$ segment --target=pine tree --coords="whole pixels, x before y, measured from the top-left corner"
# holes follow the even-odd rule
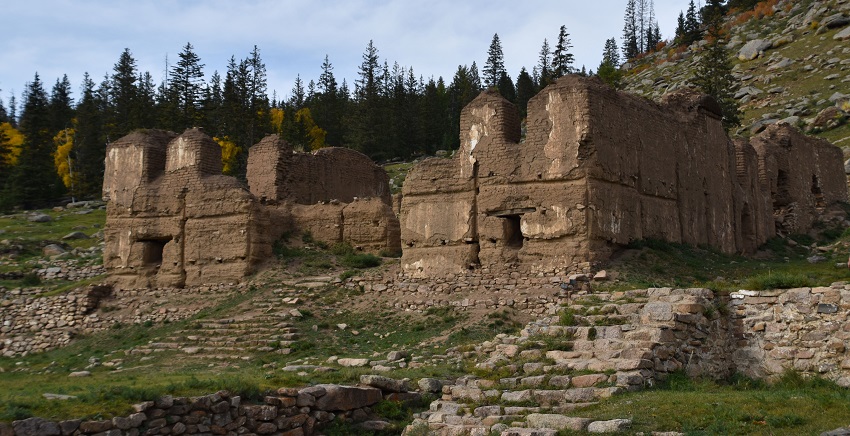
[[[358,71],[358,78],[355,83],[355,95],[354,102],[355,106],[350,129],[350,142],[352,147],[376,160],[385,157],[384,144],[382,140],[383,123],[382,90],[385,79],[384,72],[379,62],[378,51],[371,39],[362,57],[362,61]]]
[[[680,44],[684,42],[686,35],[686,31],[684,14],[681,10],[677,20],[677,26],[675,30],[675,34],[674,39],[676,44]]]
[[[333,73],[333,67],[327,54],[321,67],[322,72],[319,78],[317,86],[318,93],[316,97],[316,101],[310,106],[313,108],[313,116],[317,125],[327,132],[326,143],[333,146],[342,146],[345,133],[343,126],[344,105],[345,103],[341,97],[337,82]]]
[[[740,124],[740,113],[737,101],[734,96],[739,86],[738,82],[732,74],[732,65],[730,61],[730,54],[726,47],[726,34],[723,28],[722,21],[724,11],[720,0],[709,0],[705,19],[710,41],[698,61],[692,82],[703,92],[714,97],[721,107],[723,114],[723,126],[728,130]]]
[[[536,88],[532,78],[528,73],[524,66],[518,75],[516,83],[517,95],[517,106],[522,118],[527,117],[527,108],[528,102],[536,93]]]
[[[628,0],[624,18],[623,41],[623,45],[622,47],[624,59],[627,61],[636,57],[639,53],[637,24],[635,0]]]
[[[597,70],[598,77],[603,81],[616,89],[621,87],[622,72],[619,69],[619,50],[618,50],[615,38],[611,38],[606,41],[603,52],[602,60]]]
[[[172,129],[180,132],[184,129],[201,125],[200,103],[202,99],[204,83],[202,70],[205,65],[200,63],[200,59],[191,43],[187,42],[182,51],[178,54],[179,60],[172,68],[170,72],[170,81],[168,85],[168,98],[176,109],[177,118],[171,125]]]
[[[82,197],[95,198],[100,196],[103,179],[105,154],[107,139],[104,130],[104,118],[105,114],[102,109],[105,104],[101,102],[95,89],[95,85],[87,72],[84,77],[81,89],[81,99],[76,108],[77,117],[74,154],[78,176],[78,189]]]
[[[121,54],[118,61],[113,67],[113,72],[109,81],[108,119],[110,136],[116,139],[125,135],[136,128],[142,127],[139,119],[142,109],[138,105],[139,90],[137,84],[138,76],[136,62],[129,49],[125,48]]]
[[[503,71],[497,87],[498,90],[501,96],[512,103],[516,103],[517,99],[517,95],[516,88],[512,79],[507,73]]]
[[[50,117],[50,131],[54,134],[64,129],[72,127],[72,120],[74,116],[73,103],[71,96],[71,84],[66,74],[61,80],[57,80],[51,92],[50,101],[48,109]]]
[[[566,26],[562,25],[559,31],[558,40],[552,62],[553,76],[557,79],[573,72],[573,67],[574,57],[570,50],[572,46],[569,36],[566,30]]]
[[[484,65],[483,72],[484,85],[488,88],[497,88],[502,75],[505,71],[504,62],[504,58],[502,49],[498,34],[494,34],[488,52],[487,60]]]
[[[690,45],[702,38],[702,31],[700,27],[700,22],[697,13],[696,7],[693,0],[690,0],[688,8],[685,17],[684,28],[685,32],[684,45]]]
[[[536,69],[538,76],[535,81],[538,89],[544,88],[551,82],[552,76],[551,53],[548,42],[545,38],[539,54],[539,60]]]
[[[471,87],[475,94],[473,97],[479,93],[483,88],[482,83],[477,65],[474,60],[468,69],[469,78]]]
[[[11,174],[7,184],[12,202],[23,206],[29,209],[39,206],[46,206],[51,201],[56,199],[64,191],[53,164],[53,135],[50,131],[51,120],[49,110],[49,100],[38,74],[36,73],[33,82],[28,84],[24,97],[24,107],[21,115],[20,126],[25,139],[19,159]]]

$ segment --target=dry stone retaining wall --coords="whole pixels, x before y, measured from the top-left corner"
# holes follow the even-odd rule
[[[125,417],[115,417],[110,420],[91,421],[73,420],[58,422],[37,418],[16,421],[11,425],[0,423],[0,436],[40,436],[103,435],[126,436],[180,434],[244,434],[306,436],[315,434],[325,425],[335,420],[342,420],[369,430],[386,430],[390,424],[375,417],[370,408],[385,398],[408,401],[418,399],[419,393],[400,392],[394,387],[379,383],[386,377],[372,376],[366,381],[377,381],[384,389],[368,386],[318,385],[299,389],[281,388],[275,394],[266,396],[262,404],[248,404],[240,397],[225,391],[199,397],[165,397],[135,405],[135,413]]]

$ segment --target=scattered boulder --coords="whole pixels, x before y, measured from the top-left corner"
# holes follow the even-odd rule
[[[380,389],[383,391],[394,392],[408,392],[410,389],[407,379],[402,380],[398,380],[383,376],[377,375],[360,375],[360,382],[361,384]]]
[[[54,256],[66,253],[66,250],[61,246],[57,244],[47,244],[42,250],[43,255],[48,256]]]
[[[340,366],[349,367],[364,367],[369,365],[369,359],[363,358],[342,358],[337,360],[337,362]]]
[[[834,40],[839,40],[843,41],[849,39],[850,39],[850,27],[848,27],[844,29],[835,34],[833,37]]]
[[[612,419],[614,420],[592,422],[588,425],[587,430],[590,433],[613,433],[625,431],[631,426],[632,420],[630,419]]]
[[[86,377],[91,376],[91,372],[89,371],[78,371],[74,372],[69,373],[69,377]]]
[[[850,17],[844,16],[843,13],[838,13],[828,17],[824,19],[821,23],[822,28],[830,29],[837,28],[845,26],[850,23]]]
[[[75,232],[70,233],[62,237],[63,240],[74,240],[85,239],[89,239],[89,236],[84,233],[79,231],[75,231]]]
[[[425,392],[434,393],[438,393],[442,391],[443,384],[440,380],[432,378],[423,378],[419,380],[418,385],[421,391]]]
[[[41,213],[38,213],[31,215],[28,217],[28,221],[33,222],[37,222],[41,223],[53,221],[52,217],[46,214]]]
[[[761,55],[766,50],[772,47],[772,43],[773,42],[761,39],[756,39],[748,42],[739,50],[738,59],[742,61],[747,61],[755,59]]]

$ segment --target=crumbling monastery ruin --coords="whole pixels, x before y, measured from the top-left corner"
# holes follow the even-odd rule
[[[104,265],[115,280],[127,286],[178,286],[237,280],[255,271],[262,261],[271,256],[272,245],[282,234],[309,231],[315,239],[331,243],[345,241],[367,251],[403,249],[402,269],[412,276],[439,276],[484,266],[494,272],[508,266],[533,271],[565,270],[578,263],[604,260],[625,243],[650,238],[715,247],[725,252],[749,253],[778,233],[807,233],[823,209],[847,198],[841,151],[825,141],[807,137],[788,126],[773,125],[749,141],[732,142],[723,129],[716,101],[693,91],[674,92],[660,104],[613,90],[595,79],[569,76],[546,88],[529,102],[526,139],[522,141],[517,108],[496,94],[484,92],[461,113],[461,148],[452,159],[427,159],[412,169],[404,184],[399,221],[393,211],[386,173],[361,153],[341,148],[322,149],[312,154],[296,153],[275,134],[249,149],[247,187],[222,173],[220,147],[197,128],[179,135],[159,131],[137,131],[109,145],[103,195],[109,199]]]
[[[309,231],[316,240],[331,243],[346,241],[364,250],[398,249],[400,225],[392,209],[387,177],[383,170],[361,153],[341,148],[327,148],[312,154],[296,153],[276,135],[268,136],[249,150],[247,176],[249,189],[232,177],[222,175],[221,148],[199,129],[191,129],[178,136],[172,133],[152,130],[134,132],[111,144],[107,151],[103,193],[108,202],[105,234],[104,265],[114,281],[123,286],[181,286],[236,281],[255,271],[262,262],[271,256],[273,243],[285,233]]]
[[[691,91],[673,93],[660,104],[613,90],[596,80],[571,75],[544,89],[528,103],[527,137],[521,142],[520,121],[515,106],[494,93],[483,93],[465,108],[461,116],[461,147],[452,159],[427,159],[411,171],[404,184],[401,217],[403,252],[402,267],[408,274],[425,276],[461,272],[476,265],[498,270],[508,264],[531,270],[553,270],[582,262],[604,260],[618,247],[635,240],[650,238],[715,247],[725,252],[751,252],[778,232],[806,233],[816,219],[816,210],[847,199],[841,151],[826,141],[810,138],[787,126],[773,125],[750,141],[732,142],[723,129],[716,101]]]

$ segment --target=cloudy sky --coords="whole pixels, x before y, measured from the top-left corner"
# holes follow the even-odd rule
[[[566,25],[572,42],[577,67],[597,68],[606,38],[621,36],[626,0],[537,0],[521,1],[438,0],[416,1],[384,0],[336,0],[318,1],[296,0],[19,0],[5,2],[0,46],[0,97],[6,105],[12,92],[18,97],[37,71],[48,90],[57,79],[67,73],[77,97],[84,72],[88,72],[97,83],[110,72],[125,47],[130,49],[141,71],[149,71],[157,83],[163,79],[167,57],[172,63],[186,42],[191,42],[205,67],[207,78],[217,69],[223,76],[228,58],[244,59],[256,44],[267,67],[269,95],[276,89],[278,97],[288,97],[297,74],[306,82],[318,78],[324,55],[328,55],[339,83],[345,77],[352,88],[364,50],[370,39],[378,49],[380,61],[396,62],[427,78],[442,76],[449,82],[459,64],[483,64],[494,32],[500,34],[507,71],[515,79],[521,67],[533,68],[544,38],[554,47],[560,25]],[[688,6],[686,0],[654,0],[663,39],[672,36],[678,12]]]

